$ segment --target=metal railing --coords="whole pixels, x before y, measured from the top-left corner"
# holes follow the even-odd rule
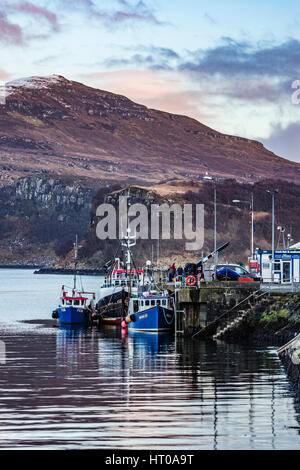
[[[235,316],[236,316],[240,313],[235,310],[240,307],[246,302],[250,302],[250,300],[257,300],[267,294],[267,292],[262,292],[259,290],[253,292],[248,296],[239,302],[229,310],[223,313],[192,336],[194,338],[199,335],[203,336],[208,333],[211,333],[211,335],[214,335],[220,325],[224,325],[225,323],[233,320]]]
[[[265,283],[261,283],[260,287],[262,291],[274,292],[283,293],[300,293],[300,283],[290,282],[292,283],[281,283],[283,284],[268,282],[263,282]]]

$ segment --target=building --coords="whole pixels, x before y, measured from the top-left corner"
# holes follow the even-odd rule
[[[272,282],[272,278],[277,283],[293,283],[291,282],[300,283],[300,243],[292,246],[285,250],[275,250],[274,253],[273,276],[272,275],[272,250],[257,250],[255,254],[258,265],[259,274],[262,278],[263,282]]]

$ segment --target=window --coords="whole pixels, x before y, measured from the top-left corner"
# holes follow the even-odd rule
[[[155,300],[151,300],[151,306],[155,306]]]
[[[145,302],[145,306],[149,306],[150,304],[149,300],[146,300]]]
[[[74,300],[74,305],[78,305],[76,306],[80,305],[80,304],[79,300]]]
[[[281,265],[280,260],[275,260],[274,265],[274,271],[280,271],[281,269]]]
[[[245,270],[243,268],[239,267],[234,267],[233,269],[239,274],[245,274]]]
[[[162,299],[162,305],[164,305],[164,307],[167,303],[168,302],[164,299],[163,301]]]
[[[160,306],[160,300],[157,300],[157,305]]]

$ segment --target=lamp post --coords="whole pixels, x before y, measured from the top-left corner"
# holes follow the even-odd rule
[[[267,190],[265,191],[270,194],[272,197],[272,260],[271,275],[272,283],[274,280],[274,248],[275,228],[275,194],[279,192],[278,188],[273,191]]]
[[[213,177],[209,176],[208,172],[206,172],[205,177],[204,175],[203,180],[212,182],[214,185],[214,244],[215,260],[214,277],[216,280],[216,274],[218,259],[218,254],[216,253],[217,245],[217,213],[216,194],[216,182]]]
[[[232,200],[233,203],[242,203],[249,204],[250,208],[251,218],[251,238],[250,247],[251,259],[253,259],[254,255],[254,206],[253,193],[251,193],[251,199],[250,201]]]

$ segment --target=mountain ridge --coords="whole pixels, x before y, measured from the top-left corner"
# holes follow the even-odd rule
[[[6,105],[0,107],[0,186],[10,184],[16,179],[33,174],[55,177],[68,177],[72,179],[81,179],[88,187],[98,187],[100,179],[102,184],[111,184],[115,182],[153,184],[174,179],[201,179],[207,172],[218,179],[235,178],[240,181],[253,182],[265,177],[299,181],[300,164],[286,160],[269,151],[258,141],[221,133],[187,116],[174,114],[149,108],[120,95],[90,87],[75,81],[71,81],[60,75],[54,75],[47,77],[27,77],[7,83]]]

